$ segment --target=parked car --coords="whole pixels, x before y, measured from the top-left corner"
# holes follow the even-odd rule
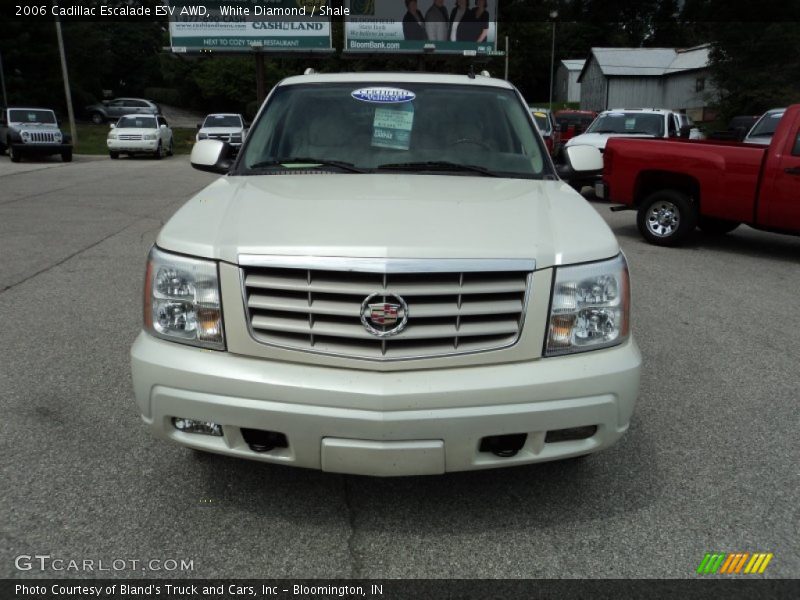
[[[388,476],[482,469],[576,457],[609,447],[627,431],[637,395],[641,357],[630,333],[628,269],[615,236],[593,208],[560,181],[517,90],[505,80],[454,75],[349,73],[309,75],[287,78],[274,87],[235,162],[228,144],[215,139],[196,142],[190,159],[194,168],[226,175],[188,201],[161,230],[147,262],[144,300],[145,326],[132,348],[133,383],[138,408],[153,434],[191,448],[238,457],[335,472]],[[577,150],[569,156],[574,171],[602,169],[602,163]]]
[[[99,103],[86,107],[85,111],[94,124],[101,124],[111,121],[115,121],[121,117],[127,115],[157,115],[161,114],[160,106],[153,101],[139,98],[119,98],[111,100],[105,100]]]
[[[38,108],[8,107],[0,109],[0,149],[3,153],[8,152],[11,162],[18,162],[25,156],[43,156],[59,154],[64,162],[71,162],[73,154],[73,149],[70,136],[61,131],[55,112],[49,109]]]
[[[166,120],[163,116],[147,115],[134,115],[123,116],[116,124],[112,124],[107,139],[110,158],[117,159],[122,154],[132,155],[137,154],[150,154],[158,159],[168,156],[172,156],[174,152],[174,142],[173,133]]]
[[[597,116],[598,112],[593,111],[564,109],[555,112],[555,121],[561,135],[561,142],[564,144],[574,137],[584,132],[591,124]]]
[[[786,108],[778,108],[769,110],[765,113],[761,117],[747,134],[743,141],[746,143],[762,145],[769,145],[781,119],[784,115]]]
[[[548,149],[550,156],[556,156],[561,148],[561,133],[555,122],[552,111],[548,109],[530,107],[530,111]]]
[[[728,123],[726,130],[713,132],[709,134],[708,139],[724,141],[742,141],[755,124],[759,119],[760,115],[741,115],[733,117]]]
[[[228,143],[233,148],[234,152],[238,152],[248,131],[245,121],[241,114],[225,113],[216,113],[207,115],[202,124],[197,125],[196,141],[208,139],[215,139]]]
[[[579,145],[590,145],[603,150],[609,139],[617,137],[635,137],[676,138],[682,135],[691,139],[701,139],[702,135],[699,129],[693,126],[686,115],[666,109],[616,109],[602,112],[583,134],[574,137],[567,142],[566,146]],[[682,129],[683,123],[691,129]]]
[[[731,231],[743,222],[756,229],[800,235],[800,103],[785,109],[782,118],[769,121],[776,124],[770,145],[710,141],[613,139],[606,146],[603,182],[606,198],[638,213],[637,224],[642,236],[652,244],[667,246],[679,245],[698,225],[705,232],[721,234]]]

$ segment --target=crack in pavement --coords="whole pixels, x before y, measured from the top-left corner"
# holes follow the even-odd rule
[[[59,261],[40,270],[19,281],[0,289],[0,295],[30,280],[55,268],[63,264],[78,255],[96,246],[122,232],[134,225],[145,219],[137,219],[127,224],[120,229],[111,233],[99,240],[72,253]]]
[[[347,549],[350,560],[350,578],[355,579],[359,578],[359,574],[361,570],[360,561],[355,550],[354,542],[356,533],[355,520],[355,511],[350,494],[348,483],[348,477],[344,474],[342,477],[344,500],[350,532],[347,541]]]

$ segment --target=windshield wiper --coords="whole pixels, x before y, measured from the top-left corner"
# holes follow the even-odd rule
[[[378,170],[418,171],[461,171],[477,173],[491,177],[501,177],[501,175],[483,167],[474,165],[463,164],[445,161],[427,161],[425,162],[393,163],[384,164],[377,167]]]
[[[271,167],[278,167],[295,164],[300,164],[312,168],[316,168],[322,166],[329,166],[338,168],[353,173],[366,173],[366,170],[358,167],[351,163],[342,161],[302,157],[291,157],[289,158],[280,158],[260,162],[250,166],[248,170],[252,170],[263,169]]]

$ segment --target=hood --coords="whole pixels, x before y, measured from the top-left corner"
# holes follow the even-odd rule
[[[156,134],[159,132],[159,128],[115,128],[109,131],[119,134],[128,135],[135,135]]]
[[[198,133],[211,134],[235,134],[243,132],[243,127],[204,127],[199,130]]]
[[[185,204],[162,229],[156,243],[165,250],[238,263],[239,254],[391,258],[513,258],[536,259],[538,268],[614,257],[619,251],[618,243],[603,219],[583,198],[563,182],[457,176],[409,175],[312,174],[308,175],[234,176],[222,177]]]
[[[44,130],[51,131],[60,131],[60,127],[56,124],[28,123],[11,123],[10,126],[21,131],[25,130],[30,131],[40,131]]]
[[[654,135],[634,134],[612,134],[590,133],[585,133],[580,135],[572,137],[567,143],[566,146],[583,145],[590,145],[600,149],[604,149],[608,140],[612,138],[654,138]]]

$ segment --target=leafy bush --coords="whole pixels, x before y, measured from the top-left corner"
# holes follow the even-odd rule
[[[158,103],[173,106],[181,106],[181,96],[178,90],[171,88],[149,87],[144,90],[145,97]]]

